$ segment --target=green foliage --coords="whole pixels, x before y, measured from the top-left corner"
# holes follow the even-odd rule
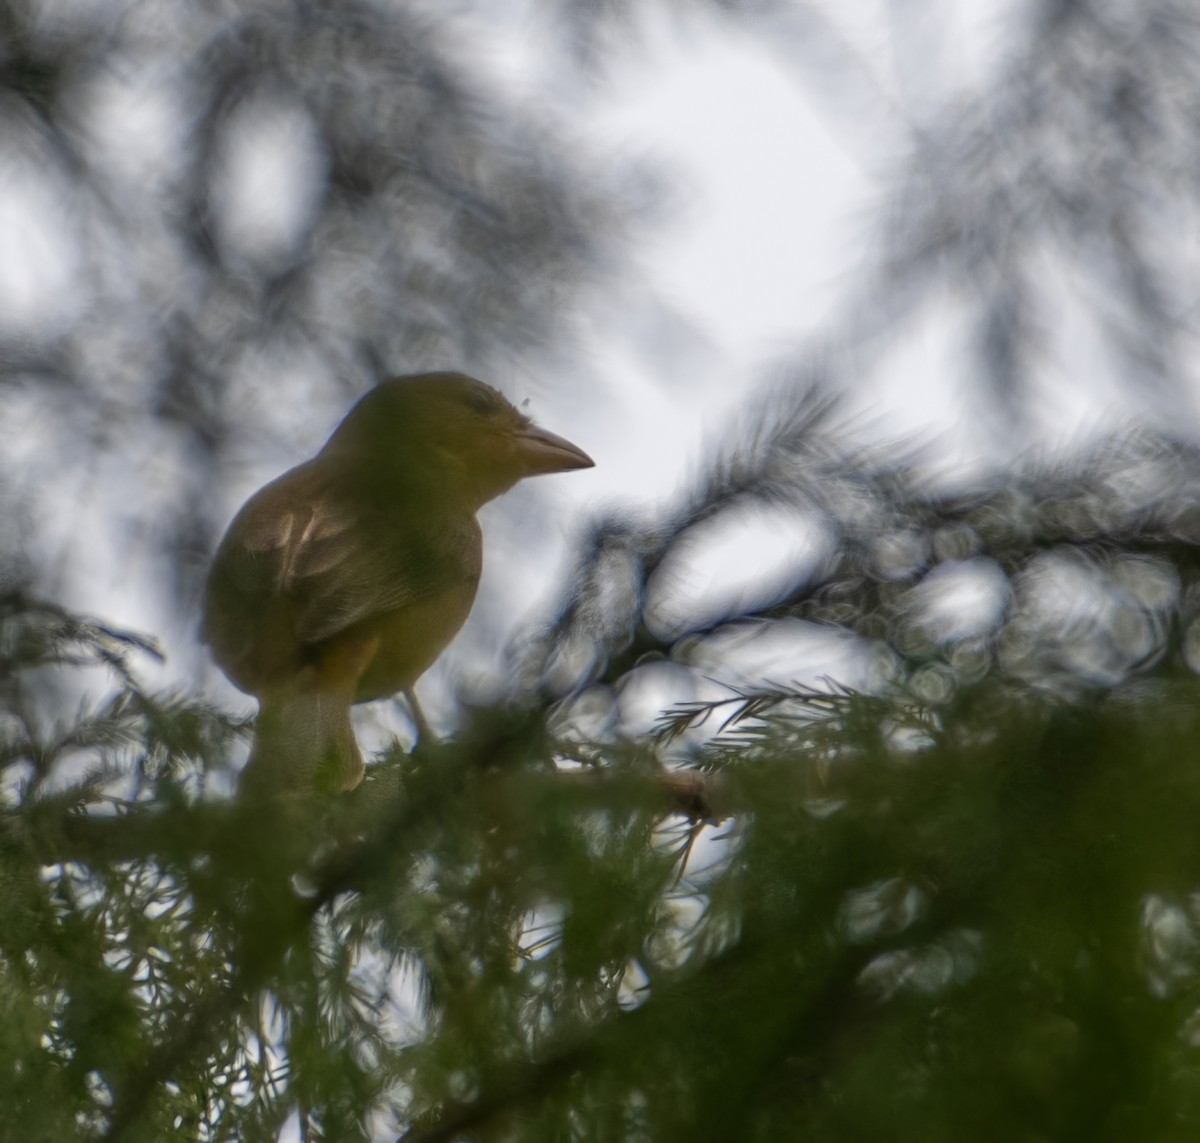
[[[96,763],[85,779],[57,785],[30,760],[55,758],[54,742],[9,735],[0,834],[0,1087],[8,1138],[270,1139],[296,1114],[310,1138],[507,1139],[862,1138],[1185,1139],[1200,1128],[1200,914],[1193,889],[1200,860],[1200,728],[1191,679],[1160,677],[1069,705],[989,680],[964,688],[936,710],[911,698],[778,690],[745,694],[730,706],[673,711],[653,739],[578,750],[547,735],[540,711],[477,711],[455,741],[381,759],[355,795],[316,807],[293,795],[255,806],[203,795],[195,760],[222,761],[237,731],[205,708],[143,695],[122,652],[107,732],[83,746]],[[4,644],[75,662],[139,644],[41,606],[7,609]],[[660,765],[674,737],[705,718],[727,724],[700,753],[701,794]],[[133,797],[114,797],[113,749],[135,758],[143,776]],[[9,695],[32,700],[20,658],[8,657]],[[50,617],[71,639],[33,638]]]
[[[308,1139],[1192,1140],[1200,1128],[1200,902],[1197,896],[1196,553],[1200,466],[1187,443],[1132,433],[1079,458],[1005,473],[960,499],[931,494],[914,465],[847,446],[816,393],[864,379],[947,293],[966,302],[970,352],[960,374],[1018,425],[1045,373],[1053,325],[1081,328],[1097,352],[1063,377],[1104,362],[1175,431],[1190,385],[1190,277],[1161,228],[1185,232],[1195,201],[1196,15],[1180,0],[1037,5],[1009,65],[939,122],[887,123],[902,153],[877,259],[784,395],[739,427],[713,469],[666,518],[597,522],[541,660],[530,655],[522,708],[474,712],[453,742],[381,758],[354,796],[314,806],[292,790],[258,805],[223,794],[243,728],[203,702],[145,690],[136,663],[153,645],[13,591],[0,600],[0,1134],[10,1139],[274,1139],[292,1118]],[[107,9],[2,2],[7,172],[27,172],[75,258],[79,292],[5,337],[0,374],[46,436],[8,503],[28,520],[32,575],[46,573],[41,490],[100,454],[126,456],[138,532],[172,554],[178,599],[187,599],[211,552],[219,488],[264,435],[279,442],[289,413],[401,368],[544,364],[577,382],[592,366],[562,349],[628,252],[629,218],[645,217],[648,182],[577,157],[566,121],[506,103],[427,5],[130,5],[110,27]],[[647,605],[673,590],[663,571],[705,521],[786,504],[828,538],[826,557],[797,575],[757,617],[848,630],[886,651],[894,670],[872,695],[745,684],[719,708],[693,697],[650,738],[619,734],[622,690],[646,663],[687,667],[688,646],[747,608],[669,623]],[[246,240],[217,178],[238,138],[300,125],[312,145],[306,213],[273,244]],[[849,109],[873,81],[811,6],[720,4],[762,14],[774,44]],[[90,112],[146,74],[173,121],[160,163],[132,166]],[[992,621],[964,634],[939,611],[934,572],[984,566],[1007,595]],[[574,60],[599,62],[609,30],[637,23],[635,5],[560,5]],[[608,701],[601,734],[569,736],[533,695],[579,693]],[[1083,280],[1084,326],[1064,321],[1047,260]],[[101,528],[78,528],[89,573]],[[122,563],[137,546],[109,528]],[[178,480],[162,457],[187,456]]]

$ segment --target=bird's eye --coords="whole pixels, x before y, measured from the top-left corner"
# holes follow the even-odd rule
[[[502,406],[497,394],[481,387],[477,388],[472,387],[462,392],[461,397],[462,402],[475,414],[483,416],[491,416],[498,412]]]

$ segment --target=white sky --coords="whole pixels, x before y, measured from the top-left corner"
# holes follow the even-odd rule
[[[598,316],[588,352],[603,376],[603,410],[563,403],[564,413],[602,436],[589,447],[621,459],[571,483],[568,499],[658,499],[678,486],[769,366],[824,329],[849,302],[862,273],[877,209],[885,203],[910,108],[926,113],[983,85],[1003,55],[1004,16],[1023,6],[1023,0],[930,3],[922,8],[934,16],[917,27],[888,0],[822,4],[835,37],[862,72],[866,101],[840,115],[804,66],[790,58],[785,33],[772,48],[772,37],[742,31],[737,22],[702,16],[665,15],[654,5],[613,55],[603,81],[590,90],[555,71],[539,40],[531,3],[515,0],[489,14],[468,5],[460,34],[489,45],[484,60],[493,80],[521,93],[533,107],[573,100],[560,116],[592,152],[615,162],[644,158],[674,180],[673,214],[645,235],[638,256],[649,287],[693,331],[692,351],[666,361],[641,354],[633,339]],[[969,410],[954,382],[953,322],[935,313],[896,349],[896,365],[883,377],[865,378],[847,403],[847,414],[865,416],[883,437],[943,436],[946,454],[968,467],[976,451],[991,460],[989,439],[955,431]],[[893,29],[922,46],[930,63],[920,78],[897,74],[905,53],[893,51]],[[1067,414],[1086,418],[1090,405]]]
[[[688,334],[671,354],[653,353],[645,330],[630,329],[628,309],[596,309],[583,332],[583,350],[602,382],[573,387],[569,380],[547,381],[530,410],[544,425],[577,441],[598,460],[595,470],[536,482],[536,491],[517,491],[544,526],[547,556],[522,576],[485,575],[480,609],[517,623],[546,604],[539,591],[557,580],[573,523],[596,507],[654,505],[686,482],[768,365],[818,331],[847,304],[862,273],[875,212],[884,202],[909,123],[979,89],[1005,56],[1004,30],[1027,0],[937,0],[918,7],[892,0],[823,3],[841,67],[860,79],[860,100],[845,112],[795,60],[784,25],[776,37],[747,35],[732,21],[693,16],[647,17],[602,81],[591,87],[558,70],[539,30],[536,0],[461,6],[455,33],[479,55],[490,80],[518,93],[534,110],[551,108],[601,164],[643,157],[675,179],[672,215],[643,236],[638,257],[650,291],[669,305]],[[972,414],[953,363],[958,351],[954,298],[945,298],[913,325],[886,364],[851,390],[848,406],[884,436],[938,435],[947,456],[960,467],[995,459],[997,444]],[[35,309],[57,324],[72,320],[69,257],[49,218],[32,203],[29,172],[0,167],[0,316]],[[134,575],[127,562],[115,562],[115,549],[107,555],[94,551],[64,583],[64,602],[132,627],[169,632],[171,619],[148,608],[145,578],[166,574],[160,565]],[[478,621],[467,629],[426,684],[434,708],[449,704],[453,676],[493,670],[500,647]],[[269,164],[235,131],[227,140],[231,161],[243,150],[255,182],[255,201],[271,201],[269,180],[292,184],[309,145],[304,123],[288,121],[283,159]],[[1044,413],[1056,433],[1070,434],[1098,419],[1097,397],[1113,396],[1100,380],[1087,389],[1056,384]],[[67,535],[89,489],[120,482],[115,463],[102,462],[96,472],[64,472],[47,494],[57,505],[58,531]],[[729,569],[747,565],[746,537],[712,536],[709,551],[697,544],[692,580],[729,591]],[[820,544],[811,537],[782,545],[764,540],[758,558],[788,561]],[[307,453],[265,460],[262,472],[246,472],[246,493]],[[292,220],[256,223],[249,241],[283,242]],[[493,525],[489,541],[493,569],[518,556]],[[148,90],[130,104],[131,126],[154,109]],[[158,159],[133,148],[130,161],[142,172],[155,170]],[[311,427],[311,445],[319,445],[337,416]],[[191,673],[197,660],[177,655],[173,669]],[[665,628],[686,627],[686,617],[669,615]],[[518,401],[524,396],[509,379],[498,379]],[[155,137],[153,114],[137,137]],[[919,75],[903,71],[912,58],[923,62]],[[220,239],[245,243],[235,226]],[[216,202],[237,187],[217,185]],[[27,411],[9,408],[8,425]],[[1087,342],[1082,326],[1072,340]]]

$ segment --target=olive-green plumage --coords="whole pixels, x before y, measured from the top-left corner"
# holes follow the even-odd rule
[[[377,386],[352,408],[317,455],[261,488],[239,511],[219,546],[208,578],[202,632],[215,660],[233,683],[260,701],[255,744],[243,781],[266,793],[278,787],[348,789],[360,782],[363,766],[349,718],[350,706],[410,689],[467,620],[482,568],[482,539],[475,515],[479,508],[526,476],[590,467],[593,461],[571,443],[537,428],[496,390],[463,374],[439,373],[392,379]]]

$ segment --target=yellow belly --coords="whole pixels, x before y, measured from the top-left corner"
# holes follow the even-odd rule
[[[363,646],[365,637],[376,645],[360,674],[354,692],[354,702],[359,703],[393,695],[412,686],[433,663],[465,622],[474,600],[476,583],[468,582],[432,600],[427,600],[368,620],[329,641],[331,654],[335,645],[345,641]]]

